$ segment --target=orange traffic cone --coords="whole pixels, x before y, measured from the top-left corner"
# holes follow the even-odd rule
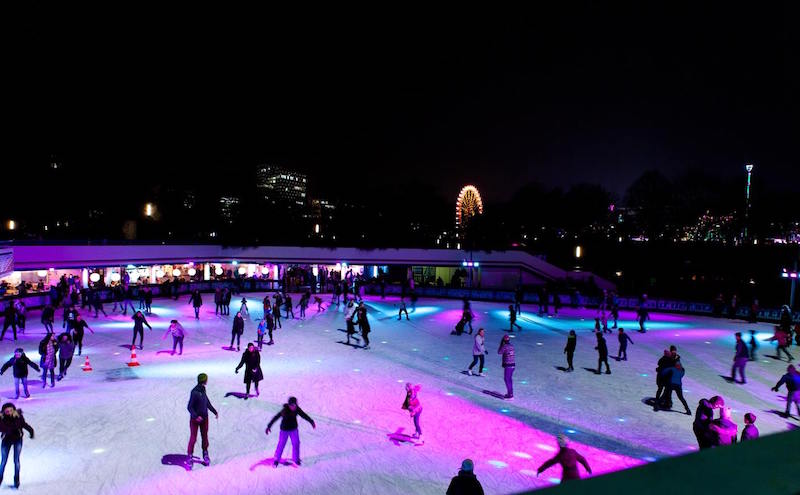
[[[140,366],[140,364],[137,359],[135,346],[133,346],[132,349],[130,361],[127,364],[129,367]]]
[[[93,368],[91,366],[88,355],[86,357],[85,363],[82,367],[83,371],[88,372],[93,370]]]

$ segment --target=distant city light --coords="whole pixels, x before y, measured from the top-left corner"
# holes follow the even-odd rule
[[[576,246],[575,251],[575,258],[581,258],[583,253],[582,252],[582,247],[580,246]]]
[[[145,208],[145,216],[152,217],[153,215],[154,207],[152,203],[146,203]]]
[[[16,226],[16,222],[14,220],[10,220],[7,222],[7,226],[8,230],[15,230]]]

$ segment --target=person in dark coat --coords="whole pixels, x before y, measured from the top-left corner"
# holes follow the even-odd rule
[[[368,319],[367,314],[367,309],[362,300],[359,304],[356,314],[357,323],[361,332],[362,337],[364,342],[363,349],[370,349],[369,336],[371,329]]]
[[[695,412],[695,418],[693,424],[693,431],[696,437],[700,449],[706,449],[713,446],[713,435],[711,431],[711,424],[714,419],[714,410],[724,408],[725,402],[723,398],[719,396],[715,396],[710,399],[701,399],[699,402]]]
[[[570,330],[567,341],[566,345],[563,352],[567,355],[567,359],[568,367],[566,371],[570,372],[574,371],[573,363],[573,359],[574,353],[576,348],[577,338],[575,330]]]
[[[223,306],[224,314],[226,315],[230,315],[230,305],[232,297],[232,293],[230,289],[225,288],[222,295],[223,297]]]
[[[509,335],[504,335],[498,349],[498,354],[502,355],[502,366],[504,370],[504,381],[507,388],[507,392],[503,398],[507,400],[513,400],[513,376],[515,369],[515,350]]]
[[[728,406],[720,409],[720,418],[713,420],[709,426],[712,442],[712,446],[716,447],[726,445],[730,445],[737,442],[738,432],[738,426],[731,419],[731,410]]]
[[[75,346],[69,334],[65,333],[59,336],[59,374],[56,379],[59,381],[66,375],[73,358]]]
[[[146,325],[152,332],[152,328],[146,320],[144,315],[140,311],[136,311],[132,318],[134,321],[133,338],[131,346],[131,349],[133,349],[135,345],[136,336],[138,335],[140,340],[139,349],[143,349],[143,336],[144,334],[143,329]]]
[[[470,459],[465,459],[462,463],[457,476],[453,477],[447,490],[446,495],[485,495],[481,485],[473,471],[474,467],[474,462]]]
[[[297,417],[298,415],[310,423],[315,430],[317,424],[298,406],[296,397],[290,397],[287,403],[283,405],[282,410],[273,417],[269,423],[265,431],[267,435],[271,432],[272,425],[281,417],[279,441],[274,456],[274,467],[277,468],[280,463],[281,458],[287,439],[291,439],[293,461],[297,466],[301,466],[300,453],[300,444]]]
[[[751,361],[756,361],[756,349],[758,348],[758,344],[756,338],[756,334],[755,330],[750,330],[749,351],[750,352],[749,359]]]
[[[759,431],[755,425],[756,417],[753,413],[747,413],[744,417],[745,425],[740,438],[740,442],[757,439],[759,436]]]
[[[787,388],[786,407],[784,417],[790,417],[790,410],[792,403],[796,406],[798,415],[800,418],[800,375],[792,364],[787,367],[787,373],[782,376],[781,378],[772,389],[772,391],[777,392],[782,385],[785,384]]]
[[[579,462],[589,474],[593,473],[586,459],[573,449],[568,447],[568,438],[561,433],[558,437],[558,442],[560,449],[558,453],[552,458],[547,461],[540,466],[537,471],[537,476],[550,467],[559,463],[562,467],[562,483],[567,481],[580,479],[580,474],[577,466]]]
[[[101,293],[97,290],[93,290],[90,294],[91,303],[93,310],[94,308],[95,313],[94,317],[97,318],[99,313],[102,312],[106,317],[108,316],[104,309]]]
[[[666,402],[672,404],[672,393],[675,392],[678,398],[684,406],[687,415],[691,415],[691,411],[683,395],[682,388],[682,379],[685,374],[685,370],[682,366],[680,362],[675,362],[673,366],[666,368],[661,371],[667,389],[666,396]],[[658,402],[656,402],[655,409],[658,410]]]
[[[624,332],[624,328],[619,328],[618,333],[619,348],[618,353],[618,361],[623,360],[627,361],[627,345],[629,341],[633,345],[634,343],[628,334]]]
[[[47,375],[49,370],[51,384],[51,388],[54,387],[55,379],[55,367],[57,363],[58,343],[55,334],[51,333],[46,335],[39,344],[40,364],[42,372],[42,388],[45,388]]]
[[[18,340],[17,339],[17,314],[16,309],[13,302],[9,301],[4,311],[4,320],[2,333],[0,333],[0,342],[4,339],[5,334],[10,325],[13,329],[13,333],[14,341]]]
[[[47,333],[52,333],[55,316],[55,309],[51,304],[47,304],[42,310],[41,321],[42,324],[45,328]]]
[[[197,385],[192,389],[187,407],[190,414],[190,437],[187,449],[188,456],[193,457],[194,448],[196,441],[199,428],[201,437],[201,445],[203,452],[203,458],[206,465],[210,463],[208,452],[209,443],[208,436],[209,419],[208,414],[209,409],[218,419],[218,413],[211,403],[206,393],[206,388],[208,380],[207,374],[202,373],[197,376]]]
[[[231,342],[229,346],[231,350],[233,349],[234,339],[236,342],[236,350],[239,351],[240,349],[240,343],[241,337],[244,332],[244,320],[240,312],[238,312],[234,318],[232,326],[232,337]]]
[[[2,435],[2,440],[0,443],[0,448],[2,452],[2,461],[0,461],[0,483],[1,485],[10,450],[13,446],[14,452],[14,463],[15,467],[14,484],[15,488],[19,488],[20,484],[20,457],[23,444],[23,430],[28,431],[31,440],[34,438],[34,430],[25,420],[22,414],[22,410],[17,410],[13,403],[7,403],[2,406],[0,421],[0,432]]]
[[[202,305],[202,297],[199,290],[195,289],[192,294],[190,298],[190,304],[192,304],[194,309],[196,319],[199,319],[199,315],[200,309]],[[217,302],[217,310],[219,309],[219,305]]]
[[[666,369],[674,366],[675,362],[669,350],[665,349],[663,355],[659,360],[657,364],[656,372],[657,392],[655,397],[654,408],[656,411],[660,408],[671,409],[672,405],[671,400],[671,395],[667,396],[665,392],[668,388],[668,381],[666,381],[663,372]]]
[[[295,319],[295,315],[294,315],[292,303],[292,299],[290,294],[286,294],[286,297],[284,301],[284,308],[286,312],[286,318],[288,319],[290,314],[292,319]]]
[[[745,367],[749,359],[749,352],[747,347],[742,338],[741,332],[735,333],[736,339],[736,346],[735,355],[733,359],[734,363],[731,370],[731,375],[730,379],[735,382],[735,373],[738,368],[741,378],[741,384],[746,384],[745,371]]]
[[[80,315],[76,315],[76,318],[72,325],[72,341],[78,348],[78,355],[80,356],[82,352],[82,345],[85,332],[85,329],[88,329],[93,335],[94,332],[88,325],[86,321],[81,319]]]
[[[152,290],[148,288],[145,293],[145,311],[147,315],[151,315],[152,313],[152,309],[153,295]]]
[[[0,376],[10,367],[13,367],[13,373],[15,384],[15,391],[16,395],[15,399],[18,399],[20,395],[19,385],[22,381],[24,393],[26,398],[30,397],[27,384],[28,370],[28,366],[33,367],[38,373],[40,370],[39,366],[30,360],[25,354],[22,348],[15,349],[14,356],[5,363],[0,370]]]
[[[606,364],[606,374],[611,374],[610,367],[608,361],[608,352],[606,340],[603,336],[602,332],[596,332],[597,340],[597,345],[595,348],[598,352],[598,369],[597,374],[600,374],[602,371],[602,364]]]
[[[214,297],[215,305],[215,315],[224,314],[224,312],[222,304],[223,300],[222,296],[222,292],[220,288],[216,288]]]
[[[238,374],[240,367],[245,366],[244,382],[246,386],[246,395],[243,399],[247,400],[250,395],[251,382],[254,382],[255,387],[256,397],[259,397],[259,388],[258,384],[263,378],[263,374],[260,365],[260,354],[252,342],[247,344],[246,350],[244,352],[238,365],[235,370],[235,373]]]

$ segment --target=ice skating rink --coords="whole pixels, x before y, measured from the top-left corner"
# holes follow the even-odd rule
[[[132,330],[131,314],[95,318],[82,311],[95,334],[86,333],[84,351],[95,370],[82,372],[83,357],[76,356],[67,378],[44,390],[31,369],[31,399],[14,401],[37,432],[34,440],[23,440],[21,487],[26,493],[127,494],[443,494],[464,458],[473,458],[476,473],[487,494],[505,494],[557,484],[561,469],[555,466],[537,478],[535,469],[557,450],[556,434],[567,433],[598,475],[695,450],[691,419],[675,399],[675,412],[654,412],[643,400],[656,394],[654,367],[664,348],[676,344],[686,371],[683,390],[693,412],[700,398],[721,394],[726,400],[741,431],[745,412],[754,412],[762,435],[798,427],[798,420],[780,418],[773,410],[783,411],[785,392],[769,391],[788,364],[773,358],[775,346],[763,341],[757,361],[747,364],[747,385],[727,383],[720,375],[730,374],[736,332],[756,329],[760,338],[772,336],[772,325],[654,313],[647,334],[635,333],[634,314],[623,311],[621,324],[633,338],[626,363],[610,359],[612,375],[596,375],[585,368],[597,367],[592,310],[563,309],[558,317],[537,318],[534,306],[523,306],[522,331],[513,333],[516,348],[515,401],[502,401],[491,394],[505,392],[497,346],[508,328],[507,304],[473,302],[474,328],[486,327],[487,377],[472,377],[461,373],[471,361],[473,337],[449,335],[461,313],[461,301],[420,299],[410,321],[397,321],[398,298],[368,298],[372,350],[343,346],[343,313],[334,306],[319,314],[312,304],[305,320],[283,320],[283,328],[275,332],[275,345],[263,347],[261,396],[245,401],[229,392],[244,393],[243,373],[233,374],[241,354],[222,349],[230,342],[231,317],[214,316],[213,294],[205,294],[200,321],[196,321],[186,295],[178,301],[156,299],[137,368],[127,368]],[[181,465],[188,439],[187,399],[200,371],[209,374],[208,394],[221,416],[210,424],[210,467]],[[278,427],[266,437],[265,425],[291,394],[317,423],[317,430],[300,420],[303,466],[272,466]],[[402,441],[398,433],[413,433],[413,423],[402,406],[405,381],[421,384],[423,446]],[[37,344],[44,334],[37,311],[31,311],[27,332],[17,344],[38,364]],[[171,319],[179,319],[187,331],[184,355],[170,356],[171,338],[161,339]],[[251,308],[242,343],[255,341],[263,294],[246,294]],[[573,373],[556,369],[567,364],[562,353],[569,328],[579,333]],[[0,393],[4,402],[15,395],[10,369],[0,379]],[[15,346],[7,334],[0,346],[4,361],[12,356]],[[3,491],[14,478],[11,458],[5,472]],[[616,334],[606,336],[611,357],[617,354]],[[58,309],[56,327],[60,331],[62,311]],[[235,297],[230,311],[235,314],[239,298]],[[289,445],[283,457],[292,459]]]

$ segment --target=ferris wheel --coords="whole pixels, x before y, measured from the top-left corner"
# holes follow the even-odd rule
[[[474,216],[483,213],[483,203],[478,189],[472,185],[466,185],[461,190],[458,196],[456,207],[456,228],[463,228],[470,220]]]

